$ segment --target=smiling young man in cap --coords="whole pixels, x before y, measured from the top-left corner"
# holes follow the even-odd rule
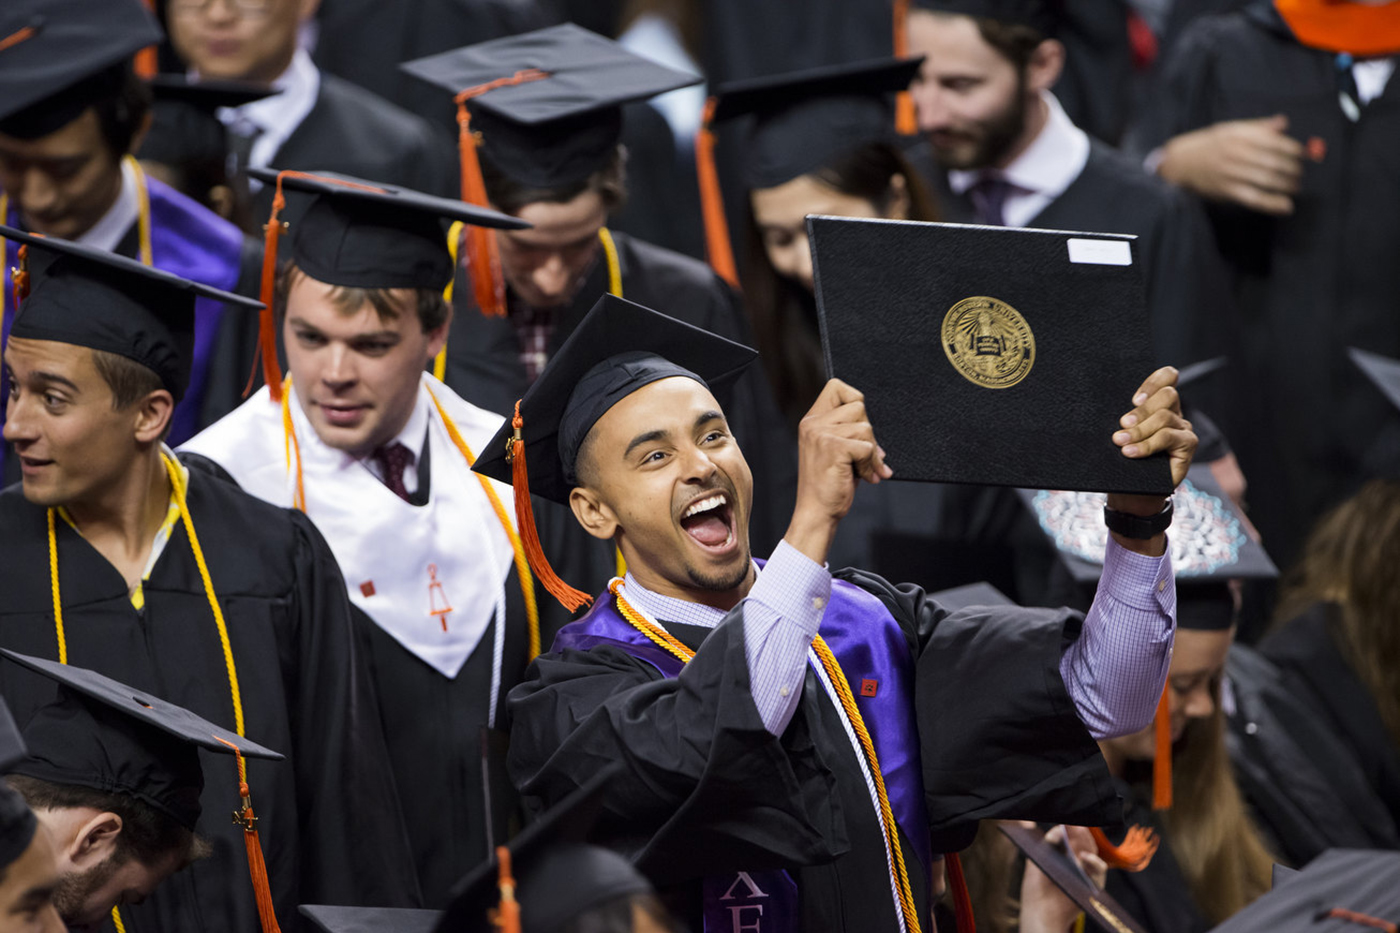
[[[1107,547],[1105,580],[1087,618],[1067,610],[977,608],[948,613],[916,587],[897,587],[865,571],[828,572],[827,549],[861,479],[879,483],[891,477],[857,391],[834,380],[801,425],[798,501],[788,532],[765,566],[752,561],[747,524],[755,501],[748,465],[726,422],[720,397],[755,356],[746,348],[627,302],[605,296],[523,399],[518,426],[507,424],[477,466],[489,475],[528,483],[534,494],[567,502],[589,534],[616,542],[629,566],[587,616],[565,628],[512,697],[511,772],[523,792],[557,800],[608,761],[622,760],[627,771],[609,785],[602,825],[608,843],[631,854],[658,885],[679,895],[688,921],[766,929],[926,929],[937,854],[966,846],[972,820],[1012,816],[1075,823],[1112,821],[1113,795],[1094,738],[1134,731],[1148,723],[1159,699],[1170,651],[1174,598],[1159,497],[1112,497],[1114,509],[1157,517]],[[1177,481],[1190,463],[1196,439],[1179,414],[1169,369],[1141,385],[1128,426],[1113,441],[1133,458],[1167,451]],[[500,451],[513,432],[509,463]]]
[[[14,321],[4,360],[11,390],[5,433],[23,467],[23,482],[0,493],[0,591],[0,645],[32,655],[87,666],[174,701],[209,719],[239,725],[287,752],[287,762],[249,765],[249,784],[258,798],[276,905],[286,915],[308,890],[342,902],[414,904],[418,894],[379,724],[368,692],[340,574],[322,537],[305,517],[269,506],[221,481],[189,473],[162,442],[187,378],[195,293],[260,306],[89,247],[0,227],[0,234],[26,243],[31,289]],[[214,856],[191,867],[190,882],[156,894],[144,909],[172,929],[249,929],[257,916],[250,892],[234,884],[236,860],[244,859],[242,832],[223,818],[226,797],[211,798],[199,830],[214,843]],[[22,722],[46,699],[43,694],[5,674],[3,693]]]
[[[11,0],[0,13],[0,222],[31,232],[75,240],[223,290],[245,292],[254,287],[258,248],[233,225],[155,178],[148,178],[134,157],[151,122],[151,92],[133,70],[131,58],[139,49],[161,41],[161,30],[139,0]],[[237,329],[236,313],[209,296],[199,297],[187,395],[172,420],[171,435],[177,442],[193,434],[199,426],[233,408],[247,373],[240,348],[229,342],[220,348],[219,334]],[[14,315],[10,277],[19,243],[4,242],[0,281],[6,328]],[[11,462],[9,477],[19,477]]]
[[[482,730],[497,726],[506,691],[518,683],[538,638],[534,583],[516,556],[516,533],[505,507],[510,489],[471,473],[471,461],[485,448],[501,417],[470,404],[424,370],[444,344],[453,313],[442,292],[454,276],[446,221],[514,230],[525,222],[468,204],[338,176],[287,175],[283,189],[311,201],[291,228],[291,251],[276,297],[291,376],[280,405],[266,388],[180,449],[210,461],[248,492],[274,504],[302,509],[329,541],[369,649],[366,653],[426,905],[440,908],[454,883],[489,850],[488,840],[505,838],[511,803],[508,784],[484,793]],[[554,605],[553,628],[567,621]],[[491,799],[495,813],[485,813],[482,800]]]

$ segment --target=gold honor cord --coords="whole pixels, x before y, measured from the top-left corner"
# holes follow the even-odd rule
[[[895,864],[895,882],[908,933],[920,933],[920,927],[897,830],[873,743],[843,672],[821,635],[816,635],[813,640],[813,647],[833,686],[863,749],[876,790],[887,843]],[[648,638],[684,662],[692,659],[695,653],[667,632],[652,623],[626,601],[623,595],[624,581],[615,578],[608,586],[625,620]]]
[[[517,574],[527,614],[527,644],[528,660],[533,661],[540,653],[541,642],[538,606],[535,596],[533,579],[521,541],[503,505],[487,477],[478,474],[477,476],[512,547]],[[290,390],[293,378],[289,375],[284,379],[281,406],[284,435],[284,449],[288,470],[295,469],[296,487],[293,505],[300,512],[307,513],[300,449],[290,409]],[[429,396],[450,438],[470,467],[476,458],[448,414],[432,391],[427,389]]]

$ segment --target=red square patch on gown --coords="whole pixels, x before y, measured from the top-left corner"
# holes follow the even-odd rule
[[[873,679],[862,679],[860,689],[860,695],[867,697],[873,697],[877,695],[878,681]]]
[[[375,588],[373,582],[367,580],[360,584],[359,588],[363,596],[367,598],[372,597],[375,593]]]

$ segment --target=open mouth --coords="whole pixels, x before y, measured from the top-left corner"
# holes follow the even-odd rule
[[[725,549],[734,542],[733,511],[728,495],[722,492],[716,492],[705,496],[693,502],[682,514],[680,520],[681,527],[698,544],[707,550],[718,551]]]
[[[52,464],[52,460],[21,456],[20,458],[22,472],[33,472],[43,468]]]

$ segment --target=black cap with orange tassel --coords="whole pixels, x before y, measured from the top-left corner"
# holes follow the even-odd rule
[[[691,378],[706,384],[723,403],[723,393],[758,356],[752,349],[615,296],[604,295],[565,342],[477,460],[473,470],[514,486],[519,532],[539,581],[564,605],[574,611],[589,597],[563,583],[550,569],[534,526],[531,495],[566,504],[577,481],[574,462],[589,430],[615,403],[652,382],[671,377]]]

